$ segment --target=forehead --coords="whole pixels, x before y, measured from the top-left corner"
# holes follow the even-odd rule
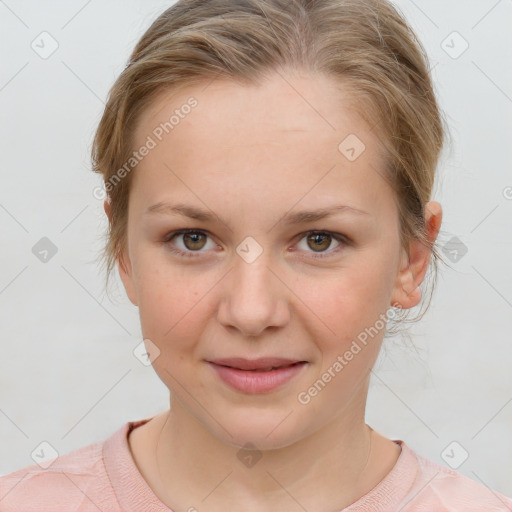
[[[174,190],[190,185],[211,196],[216,192],[246,194],[281,194],[283,201],[289,202],[306,194],[324,197],[339,190],[339,197],[355,196],[359,206],[372,204],[389,191],[383,179],[384,156],[379,137],[358,114],[348,90],[329,78],[321,76],[283,76],[276,74],[259,85],[244,85],[224,79],[185,87],[178,90],[161,92],[141,114],[134,132],[134,148],[141,147],[150,136],[156,145],[136,168],[133,185],[144,195],[155,199],[167,184]],[[177,175],[187,180],[180,183]]]
[[[140,142],[148,132],[174,117],[172,130],[174,139],[178,139],[184,127],[193,127],[195,137],[217,142],[232,138],[242,138],[250,135],[259,142],[273,143],[275,134],[308,132],[312,135],[317,134],[316,141],[330,134],[336,139],[349,129],[363,137],[369,128],[355,109],[355,96],[347,86],[323,75],[287,75],[272,74],[260,84],[242,84],[224,78],[184,87],[175,90],[161,91],[145,109],[140,116],[135,131],[135,141]],[[190,109],[188,104],[193,99],[197,105]],[[212,132],[211,128],[222,128],[221,132]],[[182,127],[179,131],[178,124]]]

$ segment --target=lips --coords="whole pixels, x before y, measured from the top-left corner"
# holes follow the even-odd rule
[[[300,363],[304,363],[306,361],[295,359],[272,357],[267,357],[250,360],[248,359],[236,357],[237,358],[226,358],[211,360],[209,362],[222,366],[241,370],[252,371],[265,371],[292,366]]]
[[[238,392],[242,392],[248,394],[263,394],[272,392],[282,387],[287,383],[303,374],[304,370],[308,365],[308,362],[303,360],[271,357],[250,360],[243,358],[225,358],[206,361],[212,369],[217,377],[226,385]]]

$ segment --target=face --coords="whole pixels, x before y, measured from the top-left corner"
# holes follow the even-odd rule
[[[143,336],[161,351],[151,364],[170,391],[177,414],[194,418],[207,432],[236,447],[250,442],[263,449],[287,446],[331,424],[363,416],[370,371],[378,355],[391,305],[397,302],[404,308],[415,306],[419,298],[415,289],[423,277],[429,253],[414,247],[409,261],[400,247],[398,214],[392,190],[381,176],[385,162],[379,140],[351,107],[348,96],[326,76],[274,76],[260,86],[244,86],[223,80],[162,94],[142,114],[133,137],[136,149],[152,138],[156,143],[133,172],[129,204],[127,249],[118,268],[129,298],[139,309]],[[282,358],[287,361],[262,362],[264,366],[282,366],[276,371],[243,370],[243,362],[227,361],[229,368],[211,362],[240,357],[250,364],[260,358]],[[179,110],[173,129],[157,140],[155,129]],[[319,210],[331,212],[326,216],[299,214]],[[198,102],[194,108],[182,108],[192,96]],[[284,369],[289,362],[301,363]]]

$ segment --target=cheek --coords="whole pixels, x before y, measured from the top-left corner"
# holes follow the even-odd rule
[[[137,274],[140,322],[143,336],[150,339],[164,352],[168,354],[174,354],[175,358],[171,364],[175,365],[179,354],[192,350],[200,337],[206,321],[211,317],[206,310],[208,303],[206,298],[214,283],[215,279],[208,279],[208,272],[194,277],[188,272],[183,272],[178,265],[173,266],[168,262],[157,262],[157,258],[152,258],[150,263],[148,257],[148,264],[138,266],[140,270]]]
[[[315,378],[311,383],[311,393],[317,393],[316,389],[322,390],[320,399],[312,401],[318,409],[317,413],[321,418],[327,414],[321,404],[331,403],[331,411],[343,408],[363,382],[367,379],[379,353],[386,326],[381,316],[387,310],[383,298],[387,297],[379,289],[381,283],[371,279],[365,271],[355,272],[338,273],[337,278],[326,280],[321,289],[315,288],[315,292],[306,303],[315,314],[316,329],[310,327],[310,333],[315,341],[319,354],[319,364]]]
[[[330,273],[321,278],[317,276],[310,282],[302,284],[303,294],[303,300],[315,315],[334,331],[333,335],[341,337],[351,334],[356,330],[370,321],[382,311],[388,294],[387,285],[388,279],[384,278],[375,268],[367,270],[366,266],[362,265],[361,268],[345,268],[334,273]]]
[[[392,265],[387,254],[381,252],[379,258],[373,257],[371,253],[359,253],[354,265],[346,267],[325,275],[321,280],[318,276],[307,281],[303,279],[300,285],[303,291],[300,295],[315,318],[315,324],[319,325],[315,337],[323,355],[322,367],[327,367],[335,361],[337,356],[350,350],[354,341],[363,349],[359,352],[357,345],[352,347],[352,353],[366,354],[362,357],[357,356],[359,363],[349,365],[365,367],[365,359],[371,361],[376,357],[380,342],[385,332],[386,322],[382,320],[390,307],[390,296],[393,280]]]

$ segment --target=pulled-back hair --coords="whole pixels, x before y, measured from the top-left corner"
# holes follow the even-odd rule
[[[393,189],[399,216],[401,246],[407,250],[411,241],[419,240],[431,247],[432,255],[429,272],[432,268],[436,283],[438,260],[443,261],[435,243],[430,243],[425,236],[424,209],[431,197],[437,165],[447,131],[433,89],[426,52],[399,10],[386,0],[180,0],[157,17],[136,45],[125,68],[112,86],[92,146],[93,171],[102,174],[111,207],[111,217],[102,258],[106,266],[106,283],[127,242],[128,201],[133,172],[123,174],[123,179],[112,180],[133,153],[133,135],[141,112],[164,90],[175,90],[219,77],[226,78],[242,84],[259,84],[272,73],[291,69],[329,76],[348,92],[353,105],[375,134],[379,135],[387,153],[386,167],[379,171]],[[400,311],[399,320],[407,320],[407,310]]]

